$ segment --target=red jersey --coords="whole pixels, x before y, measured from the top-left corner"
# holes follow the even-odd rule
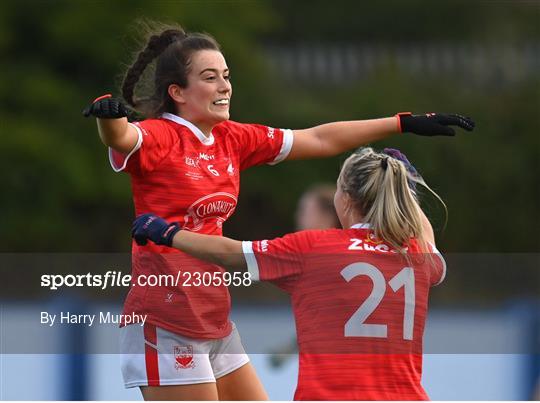
[[[387,245],[375,239],[373,233],[366,224],[358,224],[349,229],[314,230],[297,232],[278,239],[242,243],[248,269],[254,279],[270,281],[290,294],[295,318],[300,357],[298,384],[294,400],[428,400],[427,396],[421,385],[422,357],[422,341],[430,287],[441,282],[445,274],[445,262],[434,246],[431,254],[421,254],[418,244],[413,238],[408,246],[407,258]]]
[[[266,126],[225,121],[213,128],[211,136],[207,137],[194,125],[175,115],[166,113],[159,119],[152,119],[134,123],[139,135],[138,145],[127,156],[109,149],[111,165],[115,171],[124,171],[130,174],[136,214],[155,213],[170,222],[179,222],[184,229],[205,234],[222,235],[222,224],[235,211],[239,189],[239,172],[254,165],[276,163],[286,158],[292,146],[293,133],[289,130],[274,129]],[[174,249],[149,243],[145,246],[139,246],[133,241],[132,275],[134,279],[143,276],[162,274],[181,281],[177,284],[165,283],[149,286],[132,286],[125,302],[123,314],[146,314],[148,322],[170,331],[190,337],[208,339],[225,337],[232,331],[229,319],[230,298],[227,286],[190,286],[190,272],[223,271],[220,267],[200,261]]]

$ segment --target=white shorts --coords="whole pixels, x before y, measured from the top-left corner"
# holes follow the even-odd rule
[[[250,361],[243,348],[239,334],[234,323],[232,333],[225,338],[212,340],[193,339],[170,332],[151,324],[145,323],[143,327],[138,324],[126,326],[121,329],[121,364],[125,387],[195,384],[213,382],[217,379],[234,371]]]

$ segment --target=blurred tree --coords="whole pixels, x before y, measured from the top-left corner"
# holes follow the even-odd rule
[[[1,204],[4,218],[0,238],[3,251],[127,251],[130,247],[129,228],[133,215],[128,176],[114,174],[109,167],[106,150],[100,142],[93,119],[82,119],[81,109],[96,96],[106,92],[117,93],[122,74],[136,49],[138,32],[133,32],[135,19],[145,18],[167,21],[178,21],[190,31],[203,30],[215,35],[234,64],[242,64],[242,79],[235,102],[239,109],[249,110],[255,98],[269,92],[264,82],[258,78],[264,61],[260,50],[255,46],[254,37],[268,31],[275,23],[275,16],[266,4],[248,1],[226,2],[202,2],[88,1],[76,2],[62,1],[7,1],[0,4],[1,31],[0,50],[2,56],[3,74],[0,80],[1,119],[3,136],[1,167],[7,181]],[[256,103],[264,110],[268,96]]]
[[[349,1],[327,2],[245,1],[149,2],[141,1],[59,1],[7,1],[0,3],[0,51],[3,67],[0,79],[1,121],[3,134],[1,167],[7,182],[1,203],[4,218],[0,238],[3,251],[129,251],[129,228],[133,215],[128,176],[111,172],[105,151],[96,134],[95,121],[83,119],[79,111],[94,97],[108,91],[117,93],[122,74],[137,47],[133,21],[141,17],[180,22],[190,31],[206,31],[214,35],[222,45],[232,72],[234,90],[232,118],[239,121],[264,123],[278,127],[303,128],[328,121],[389,116],[400,110],[458,112],[473,116],[478,124],[475,133],[452,138],[394,137],[376,146],[394,145],[403,149],[447,203],[450,212],[448,227],[440,241],[443,249],[454,251],[538,252],[540,244],[536,231],[539,222],[538,145],[540,98],[539,74],[513,83],[496,82],[478,87],[471,77],[439,75],[423,77],[413,76],[391,64],[383,65],[370,75],[338,87],[314,81],[293,82],[280,75],[266,55],[267,47],[330,44],[362,44],[404,46],[412,44],[463,44],[498,49],[500,45],[517,46],[525,41],[539,48],[539,2],[473,1],[387,1],[371,3]],[[226,233],[243,238],[276,236],[293,229],[292,216],[298,195],[313,182],[335,180],[344,156],[322,161],[290,162],[274,167],[258,167],[245,173],[238,211],[226,226]],[[438,225],[442,226],[442,211],[431,202]],[[509,55],[496,50],[493,57],[501,59]]]

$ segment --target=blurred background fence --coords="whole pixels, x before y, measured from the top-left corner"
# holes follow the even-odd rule
[[[480,88],[491,85],[511,85],[536,78],[540,67],[539,46],[537,42],[524,43],[516,46],[487,44],[447,43],[443,42],[438,44],[408,43],[393,46],[388,44],[379,45],[366,43],[318,44],[303,44],[269,47],[266,52],[276,74],[290,82],[308,85],[337,86],[349,86],[356,81],[365,81],[379,69],[392,67],[418,80],[444,76],[457,77],[464,83]]]

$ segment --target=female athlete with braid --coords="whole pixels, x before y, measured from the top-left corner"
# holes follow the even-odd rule
[[[278,129],[256,124],[245,124],[228,120],[232,91],[229,68],[217,42],[207,34],[187,33],[179,25],[154,32],[127,72],[121,88],[126,103],[148,119],[129,124],[127,107],[120,101],[107,95],[98,98],[84,111],[84,115],[96,117],[100,138],[108,148],[113,170],[130,174],[136,215],[152,211],[167,220],[180,222],[182,227],[194,233],[222,235],[222,224],[235,211],[239,189],[240,171],[256,165],[278,163],[285,160],[330,157],[363,144],[386,138],[394,133],[409,132],[427,136],[454,135],[453,125],[472,131],[474,124],[470,119],[455,115],[432,114],[415,116],[408,113],[380,119],[331,123],[303,130]],[[185,286],[132,286],[125,302],[124,314],[148,314],[145,326],[131,325],[122,327],[123,373],[126,387],[140,387],[145,400],[262,400],[268,398],[241,346],[239,335],[229,318],[230,298],[227,286],[192,287]],[[133,279],[152,274],[171,274],[175,276],[180,272],[221,272],[221,268],[190,257],[183,253],[156,244],[140,245],[133,243]],[[149,96],[137,98],[135,88],[141,84],[143,74],[150,65],[154,65]]]

